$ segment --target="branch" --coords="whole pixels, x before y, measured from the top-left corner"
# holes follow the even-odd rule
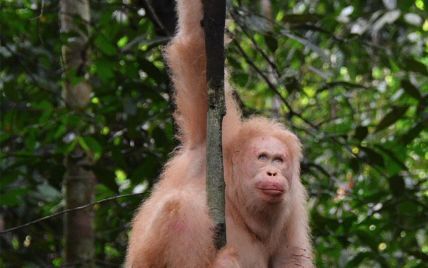
[[[224,49],[224,32],[225,26],[226,4],[225,0],[212,1],[208,0],[203,0],[204,16],[203,21],[205,36],[205,44],[207,64],[206,69],[206,74],[208,86],[208,103],[207,126],[207,193],[209,210],[215,225],[215,234],[214,241],[217,249],[222,248],[226,243],[225,208],[224,179],[222,149],[222,121],[225,114],[224,75],[224,64],[225,60]]]
[[[265,73],[257,67],[257,65],[253,62],[240,45],[238,41],[234,40],[233,41],[233,42],[242,56],[243,56],[246,61],[262,78],[268,86],[281,100],[288,109],[289,111],[289,115],[290,117],[294,115],[298,117],[308,125],[315,129],[318,129],[316,125],[315,125],[305,118],[299,113],[293,110],[291,106],[278,90],[276,86],[272,83]]]
[[[74,208],[68,209],[63,210],[59,212],[43,217],[37,219],[21,225],[0,231],[0,235],[4,235],[4,234],[22,229],[30,226],[50,219],[68,213],[85,209],[92,206],[104,203],[122,198],[129,197],[139,196],[145,194],[143,193],[133,193],[135,194],[130,194],[118,195],[99,200],[80,206]]]

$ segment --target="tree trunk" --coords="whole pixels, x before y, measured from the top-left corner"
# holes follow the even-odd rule
[[[89,30],[90,12],[89,2],[86,0],[60,0],[60,24],[62,33],[66,33],[68,37],[67,42],[62,48],[62,57],[65,74],[65,79],[63,91],[64,98],[67,106],[77,112],[85,108],[89,103],[91,91],[91,86],[85,79],[88,49],[87,43]],[[92,208],[85,209],[65,214],[64,221],[64,231],[65,247],[64,251],[65,259],[65,266],[80,267],[94,267],[94,242],[93,219],[94,217]],[[65,203],[67,209],[78,207],[94,201],[95,175],[89,170],[92,163],[91,159],[81,148],[77,148],[65,158],[65,163],[66,171],[64,179]],[[71,78],[78,83],[71,83]]]
[[[209,208],[216,227],[215,234],[215,245],[218,250],[226,244],[225,205],[225,199],[224,190],[225,188],[224,179],[222,149],[222,120],[225,113],[224,74],[224,34],[226,5],[225,0],[212,1],[208,0],[204,0],[204,17],[203,21],[205,36],[207,65],[208,99],[207,130],[207,191]]]

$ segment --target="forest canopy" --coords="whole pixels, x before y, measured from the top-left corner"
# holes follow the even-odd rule
[[[226,29],[226,63],[230,77],[245,115],[261,114],[281,121],[300,137],[303,145],[302,180],[309,193],[310,222],[317,267],[424,267],[428,261],[428,112],[428,2],[424,0],[407,1],[259,0],[233,0],[228,3]],[[73,29],[65,32],[59,1],[0,0],[0,267],[60,267],[65,263],[63,254],[66,229],[63,210],[67,208],[64,179],[72,173],[75,162],[96,180],[93,193],[93,262],[100,267],[118,267],[123,263],[132,216],[156,182],[164,164],[177,144],[173,119],[172,89],[162,51],[174,33],[176,17],[173,0],[90,0],[89,19],[75,19]],[[81,64],[69,69],[74,59],[63,51],[73,47],[71,40],[79,40]],[[88,89],[87,96],[78,96],[83,105],[71,105],[67,87]],[[44,217],[48,217],[13,231],[7,230]],[[89,159],[82,166],[81,159]]]

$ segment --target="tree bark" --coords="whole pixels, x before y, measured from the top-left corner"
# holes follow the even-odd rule
[[[225,0],[212,1],[208,0],[204,0],[204,17],[203,21],[205,36],[207,67],[206,71],[208,87],[208,103],[207,126],[207,191],[209,208],[216,227],[215,234],[215,244],[217,249],[222,248],[226,243],[225,206],[225,197],[224,192],[225,188],[224,179],[222,149],[222,120],[225,114],[224,75],[224,34],[226,5]]]
[[[81,111],[88,105],[92,89],[89,83],[85,79],[88,52],[87,45],[89,29],[90,13],[90,9],[88,0],[60,0],[60,20],[61,32],[67,34],[68,38],[66,43],[62,48],[62,56],[65,78],[63,93],[66,104],[69,108],[77,112]],[[64,221],[64,235],[65,245],[64,250],[65,266],[78,267],[94,267],[94,235],[93,226],[94,216],[92,207],[65,214]],[[77,148],[66,157],[64,162],[66,169],[64,180],[65,203],[66,209],[73,208],[87,204],[94,201],[95,181],[95,175],[89,170],[92,163],[91,158],[81,148]],[[71,78],[78,83],[71,82]]]

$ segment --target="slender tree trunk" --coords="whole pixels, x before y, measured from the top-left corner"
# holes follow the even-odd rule
[[[77,112],[84,109],[89,103],[91,91],[91,86],[85,79],[88,52],[87,45],[90,16],[90,9],[88,0],[60,0],[60,24],[62,33],[66,33],[68,37],[67,42],[62,48],[62,59],[66,78],[64,83],[63,94],[67,106]],[[93,219],[94,217],[92,208],[85,209],[66,214],[64,218],[65,262],[65,266],[80,267],[94,267],[93,256],[94,258],[94,242]],[[64,179],[65,202],[67,209],[84,205],[94,200],[95,178],[94,174],[89,169],[92,163],[91,159],[81,148],[77,148],[65,158],[65,163],[66,171]],[[80,81],[71,83],[71,78],[75,81]]]
[[[216,228],[215,246],[219,249],[226,244],[225,205],[225,197],[224,192],[225,188],[224,179],[222,149],[222,120],[225,113],[224,74],[224,35],[226,4],[224,0],[212,1],[210,0],[204,0],[204,18],[203,22],[205,35],[207,66],[208,97],[207,134],[207,185],[208,203]]]

